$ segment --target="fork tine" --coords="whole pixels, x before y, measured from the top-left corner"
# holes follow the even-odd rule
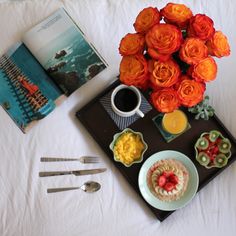
[[[89,158],[87,159],[86,160],[85,158],[84,163],[97,163],[101,161],[95,159]]]
[[[99,157],[85,156],[83,158],[82,156],[83,163],[96,163],[100,162],[98,158]]]
[[[84,163],[99,163],[101,161],[91,160],[85,160]]]

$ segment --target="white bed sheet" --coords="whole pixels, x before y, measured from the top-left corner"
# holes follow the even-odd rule
[[[80,26],[110,66],[106,71],[79,89],[52,113],[40,122],[27,134],[22,134],[1,107],[0,112],[0,236],[43,236],[142,235],[225,235],[229,236],[236,235],[236,164],[232,165],[202,190],[196,196],[186,207],[177,211],[160,224],[142,200],[134,191],[106,156],[82,125],[75,117],[75,112],[111,83],[117,74],[120,60],[118,49],[120,39],[128,32],[133,32],[132,23],[140,10],[148,6],[156,6],[161,9],[168,1],[136,0],[66,0],[62,1],[42,0],[30,1],[0,1],[0,52],[1,56],[13,43],[19,40],[25,31],[49,15],[59,7],[63,6]],[[225,125],[236,138],[236,108],[235,104],[236,72],[236,46],[235,42],[236,2],[232,0],[207,0],[177,1],[184,3],[190,7],[194,13],[205,13],[214,19],[216,28],[221,29],[228,37],[231,47],[231,56],[218,61],[218,73],[217,80],[209,84],[207,91],[218,115]],[[51,156],[79,156],[86,154],[101,156],[102,163],[90,167],[105,166],[109,170],[105,173],[91,177],[86,176],[82,177],[64,176],[41,179],[37,176],[39,171],[84,168],[80,163],[40,163],[39,158],[44,155]],[[49,187],[57,187],[71,185],[78,186],[88,179],[95,180],[102,184],[102,189],[94,194],[87,194],[79,190],[62,193],[47,195],[45,190]]]

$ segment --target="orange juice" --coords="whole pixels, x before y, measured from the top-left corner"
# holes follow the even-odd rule
[[[188,120],[187,119],[186,115],[180,110],[176,110],[170,113],[166,113],[163,117],[162,121],[162,125],[164,129],[165,130],[169,133],[174,134],[178,134],[184,131],[187,127]]]

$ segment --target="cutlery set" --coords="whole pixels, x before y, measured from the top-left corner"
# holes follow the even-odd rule
[[[39,177],[59,176],[62,175],[73,175],[78,176],[96,174],[101,173],[106,171],[106,168],[99,168],[95,169],[76,170],[68,171],[53,171],[39,172]],[[78,189],[82,189],[85,192],[89,192],[89,193],[97,191],[102,187],[99,183],[92,181],[87,181],[89,182],[85,182],[82,186],[78,187],[73,187],[55,188],[51,188],[47,189],[47,193],[51,193],[65,191]],[[42,162],[51,162],[70,161],[78,161],[84,164],[95,163],[99,163],[99,161],[98,157],[86,156],[82,156],[79,158],[69,158],[45,157],[41,157],[40,160]]]

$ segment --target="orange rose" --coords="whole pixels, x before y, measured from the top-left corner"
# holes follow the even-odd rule
[[[182,45],[179,52],[180,59],[188,64],[195,64],[197,63],[208,56],[208,49],[207,47],[202,40],[195,38],[187,38],[183,44]]]
[[[158,24],[160,20],[160,14],[157,8],[149,7],[148,8],[144,8],[138,15],[136,19],[134,25],[134,29],[135,27],[136,32],[142,33],[146,33],[150,28],[156,24]]]
[[[151,96],[151,101],[155,108],[159,111],[164,113],[171,112],[178,108],[180,106],[180,102],[178,98],[177,92],[174,89],[170,88],[165,88],[152,93]]]
[[[189,23],[188,32],[188,36],[191,37],[195,37],[199,38],[203,40],[207,40],[211,38],[213,35],[215,31],[214,26],[213,28],[214,23],[211,18],[210,18],[204,14],[197,14],[191,18]]]
[[[183,29],[184,28],[186,28],[189,20],[193,15],[191,10],[183,4],[179,4],[169,3],[162,9],[161,10],[161,15],[164,16],[164,21],[167,23],[174,24]]]
[[[195,106],[197,104],[203,100],[203,97],[205,89],[205,84],[203,83],[198,82],[194,80],[188,79],[184,79],[180,84],[177,91],[178,96],[182,105],[189,107]]]
[[[185,74],[181,74],[177,82],[177,83],[174,84],[173,89],[177,90],[181,82],[186,79],[190,79],[190,77],[189,76]]]
[[[173,25],[169,24],[158,24],[153,27],[147,32],[146,37],[145,37],[148,48],[148,52],[152,58],[156,59],[163,60],[164,57],[164,61],[167,60],[170,55],[171,54],[175,52],[179,49],[183,39],[182,38],[182,34],[180,30],[180,29]]]
[[[212,81],[216,78],[217,70],[217,65],[215,61],[212,57],[206,57],[208,58],[204,59],[197,64],[193,65],[192,68],[192,76],[196,81],[203,82],[208,82]]]
[[[135,34],[128,33],[124,38],[123,37],[120,43],[119,51],[122,56],[132,55],[140,53],[143,53],[145,44],[145,39],[143,35],[135,33]]]
[[[148,48],[148,52],[149,56],[151,56],[153,59],[162,61],[164,62],[170,59],[171,59],[171,54],[164,54],[158,53],[158,51],[156,49],[152,48]]]
[[[149,66],[149,69],[151,74],[150,79],[153,86],[162,87],[170,87],[175,84],[178,80],[181,72],[180,73],[180,69],[177,63],[176,64],[173,60],[169,60],[165,62],[158,61],[154,61],[152,62],[152,66]]]
[[[212,38],[206,42],[207,48],[208,46],[209,53],[210,55],[215,56],[220,58],[221,57],[230,55],[230,47],[226,36],[220,31],[216,31]]]
[[[145,59],[142,55],[135,55],[133,56],[124,56],[121,61],[120,66],[120,81],[128,86],[133,85],[137,87],[142,89],[146,89],[148,85],[148,68],[147,63]]]

